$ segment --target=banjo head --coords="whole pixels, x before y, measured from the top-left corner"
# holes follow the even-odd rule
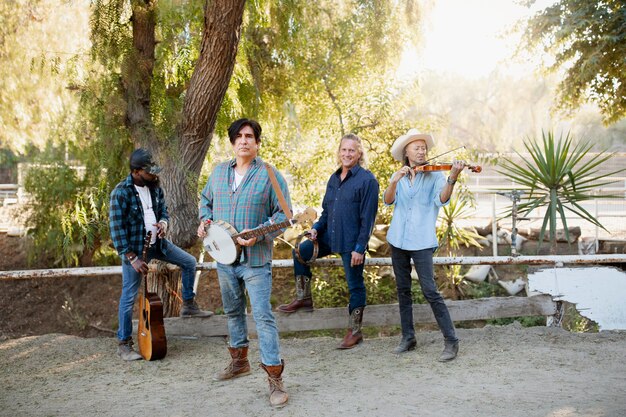
[[[220,220],[211,223],[207,229],[207,235],[203,240],[203,245],[208,254],[216,261],[223,264],[230,265],[240,258],[241,251],[239,245],[238,246],[232,238],[236,234],[236,230],[229,224]]]

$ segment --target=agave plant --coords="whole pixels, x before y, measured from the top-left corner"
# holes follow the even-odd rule
[[[531,158],[525,157],[518,153],[521,162],[505,158],[501,160],[498,172],[521,186],[525,192],[518,207],[519,212],[525,216],[538,207],[547,207],[538,242],[542,242],[548,228],[552,254],[556,253],[556,239],[557,217],[561,220],[567,240],[569,241],[566,210],[593,224],[606,230],[602,224],[580,204],[585,201],[601,198],[617,198],[621,196],[593,194],[596,189],[617,182],[606,178],[625,170],[621,169],[612,172],[599,174],[599,167],[615,154],[604,151],[586,158],[593,146],[590,142],[575,142],[568,132],[564,138],[562,134],[556,142],[553,132],[542,132],[542,144],[535,140],[530,140],[524,145]]]

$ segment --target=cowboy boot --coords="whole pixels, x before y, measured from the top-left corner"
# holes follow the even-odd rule
[[[398,346],[394,349],[393,353],[397,354],[401,354],[415,349],[417,344],[416,341],[415,336],[409,336],[407,337],[403,336]]]
[[[268,375],[269,388],[270,396],[269,395],[270,404],[275,407],[281,407],[287,404],[288,399],[288,395],[284,388],[282,377],[282,373],[284,369],[284,360],[281,360],[281,365],[271,366],[261,364],[260,366],[265,370]]]
[[[182,307],[180,313],[180,317],[209,317],[213,315],[213,312],[208,310],[204,311],[200,309],[194,298],[192,298],[187,300],[183,300]]]
[[[301,309],[305,311],[313,311],[313,305],[311,291],[311,277],[301,275],[295,276],[296,292],[296,299],[290,303],[281,305],[278,307],[278,311],[285,313],[293,313]]]
[[[354,347],[358,344],[362,342],[363,338],[361,330],[364,306],[354,309],[350,315],[348,332],[341,343],[338,347],[338,349],[350,349]]]
[[[231,361],[227,367],[222,371],[214,375],[213,379],[217,381],[222,381],[244,376],[250,374],[250,364],[247,358],[248,348],[247,346],[240,348],[236,348],[228,347],[229,352],[231,357]]]
[[[455,359],[458,353],[459,347],[459,340],[452,341],[444,340],[444,349],[438,360],[441,362],[447,362]]]

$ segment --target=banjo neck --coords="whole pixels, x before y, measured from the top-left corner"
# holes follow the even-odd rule
[[[292,220],[288,220],[278,223],[273,224],[268,226],[264,226],[251,230],[233,235],[232,237],[236,242],[236,238],[240,237],[246,240],[255,237],[260,237],[264,235],[289,226],[297,222],[297,220],[293,219]]]

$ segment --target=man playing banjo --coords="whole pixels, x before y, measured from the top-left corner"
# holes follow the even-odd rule
[[[273,245],[273,239],[281,233],[283,229],[278,229],[273,232],[248,239],[236,237],[237,243],[242,247],[241,256],[229,265],[218,261],[217,270],[224,310],[228,318],[230,364],[222,371],[215,375],[215,380],[226,380],[250,374],[250,364],[247,357],[249,341],[246,320],[246,299],[245,290],[247,290],[258,335],[258,341],[262,368],[267,372],[270,389],[270,404],[275,407],[287,404],[288,396],[283,387],[282,376],[284,361],[280,358],[278,332],[270,301],[272,286],[272,272],[271,268]],[[289,199],[288,187],[285,180],[277,169],[266,164],[257,156],[261,140],[261,127],[257,121],[248,119],[238,119],[227,130],[235,157],[229,161],[222,163],[213,170],[201,194],[200,222],[197,233],[199,237],[204,238],[211,235],[213,229],[226,227],[241,232],[286,221],[287,216],[281,208],[280,196],[273,187],[271,176],[272,172],[283,195],[283,206]]]

